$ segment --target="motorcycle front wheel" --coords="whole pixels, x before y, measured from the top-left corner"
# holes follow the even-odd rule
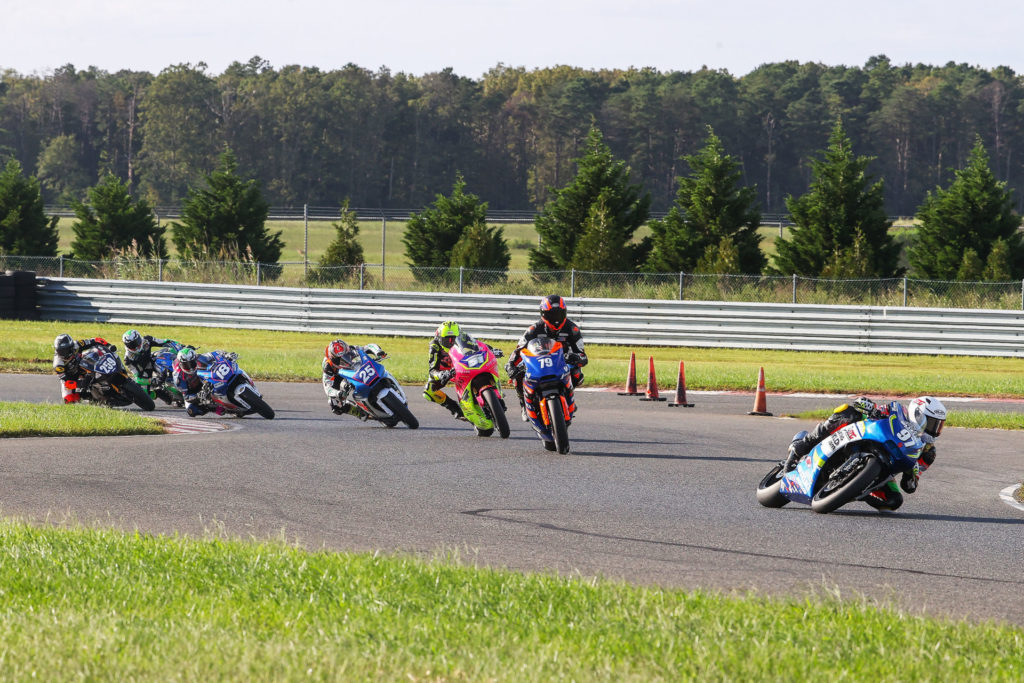
[[[120,387],[123,393],[135,404],[144,411],[153,411],[156,407],[154,401],[142,387],[130,380],[125,380]]]
[[[258,396],[250,388],[246,388],[241,391],[240,398],[250,405],[252,409],[266,419],[273,419],[275,416],[275,412],[262,398]]]
[[[876,480],[882,469],[882,465],[876,457],[862,457],[857,465],[846,476],[836,477],[835,472],[814,495],[810,504],[812,511],[823,514],[831,512],[846,504],[862,493]]]
[[[510,433],[510,429],[504,409],[494,387],[489,387],[482,392],[484,401],[490,414],[491,419],[498,431],[500,437],[504,439],[509,437]]]
[[[762,479],[757,488],[756,494],[757,500],[762,506],[773,508],[779,508],[784,506],[790,501],[780,493],[782,479],[784,474],[784,465],[779,463]]]
[[[389,394],[384,397],[383,402],[400,421],[405,423],[409,429],[418,429],[419,423],[406,404],[400,398],[393,394]]]
[[[561,454],[568,453],[570,447],[569,442],[566,422],[562,407],[561,396],[552,396],[546,398],[552,435],[557,452]]]

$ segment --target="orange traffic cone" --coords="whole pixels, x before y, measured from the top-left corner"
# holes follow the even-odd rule
[[[665,401],[666,399],[659,396],[659,393],[656,380],[653,356],[649,356],[649,368],[648,381],[645,396],[640,398],[641,401]]]
[[[759,371],[757,387],[755,397],[754,409],[747,415],[770,416],[773,414],[767,411],[766,404],[766,394],[764,374],[764,370],[762,366]]]
[[[627,375],[625,391],[623,392],[618,392],[618,395],[623,395],[632,396],[639,395],[636,382],[636,373],[635,352],[631,352],[630,357]]]
[[[670,407],[694,407],[694,404],[688,403],[686,398],[684,362],[680,361],[675,397],[675,401],[667,404]]]

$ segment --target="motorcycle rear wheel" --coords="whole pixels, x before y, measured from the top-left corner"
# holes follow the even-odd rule
[[[812,511],[822,514],[829,513],[848,503],[864,491],[872,482],[876,480],[882,469],[882,464],[874,457],[862,458],[863,464],[856,470],[851,473],[842,481],[835,482],[830,478],[814,495],[810,504]]]
[[[757,488],[756,494],[757,500],[762,506],[772,508],[781,508],[791,501],[780,493],[782,479],[784,474],[783,468],[783,464],[779,463],[762,479]]]
[[[509,437],[510,433],[510,427],[504,409],[495,389],[491,387],[484,390],[482,393],[484,401],[490,414],[491,419],[498,431],[501,438],[505,439]]]
[[[553,396],[546,399],[551,425],[551,430],[557,452],[561,454],[568,453],[570,447],[565,419],[562,408],[562,403],[559,396]]]
[[[260,397],[247,387],[241,391],[240,398],[250,405],[252,409],[266,419],[272,419],[276,416],[274,410]]]
[[[384,397],[383,402],[400,421],[405,423],[409,429],[418,429],[419,423],[406,404],[399,398],[393,394],[389,394]]]

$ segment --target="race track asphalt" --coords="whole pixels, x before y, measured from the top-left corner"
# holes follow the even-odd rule
[[[224,533],[245,538],[283,538],[311,549],[402,551],[429,557],[455,553],[466,563],[627,580],[631,583],[776,595],[836,594],[946,617],[1024,623],[1024,512],[1001,501],[1000,491],[1022,480],[1020,436],[1016,431],[947,429],[939,442],[937,463],[922,478],[920,488],[896,514],[880,514],[860,502],[824,516],[797,504],[771,510],[758,505],[753,494],[759,480],[782,455],[793,433],[813,423],[777,416],[842,402],[834,397],[768,396],[768,407],[777,417],[748,416],[753,395],[690,393],[694,408],[671,408],[605,392],[579,392],[579,413],[570,430],[571,453],[550,454],[511,409],[511,438],[477,438],[471,428],[408,389],[421,429],[390,428],[330,414],[318,383],[260,383],[277,419],[202,417],[233,428],[208,434],[122,437],[0,439],[0,510],[4,515],[54,523],[68,519],[154,533]],[[58,401],[57,380],[37,375],[0,375],[0,400]],[[969,405],[976,409],[1024,411],[1021,402]],[[181,418],[181,411],[160,406],[155,416]]]

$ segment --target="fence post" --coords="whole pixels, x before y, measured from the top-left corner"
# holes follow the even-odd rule
[[[570,295],[571,297],[575,297],[575,269],[571,269]]]
[[[59,257],[59,277],[63,279],[64,273],[64,257],[62,253]]]
[[[907,277],[903,277],[903,307],[907,307],[908,287],[908,281]]]
[[[257,261],[256,280],[256,286],[260,286],[261,282],[261,263]]]
[[[464,267],[460,265],[459,270],[459,293],[462,294],[463,292],[463,277]]]
[[[365,263],[360,263],[359,268],[359,289],[362,290],[364,286]]]
[[[304,280],[307,287],[308,285],[308,267],[309,263],[308,254],[308,204],[304,204],[303,207],[304,231],[304,247],[303,251],[304,259]]]
[[[163,259],[158,257],[158,281],[162,282],[162,269]]]
[[[386,259],[385,255],[386,251],[386,232],[387,220],[386,216],[382,215],[382,231],[381,254],[381,289],[386,289],[385,280],[386,276],[385,269]]]
[[[1023,311],[1024,309],[1024,280],[1022,280],[1022,286],[1021,307]]]
[[[680,271],[679,277],[678,300],[683,300],[684,274],[684,271]]]
[[[797,303],[797,275],[794,273],[792,276],[792,303],[795,304]]]

